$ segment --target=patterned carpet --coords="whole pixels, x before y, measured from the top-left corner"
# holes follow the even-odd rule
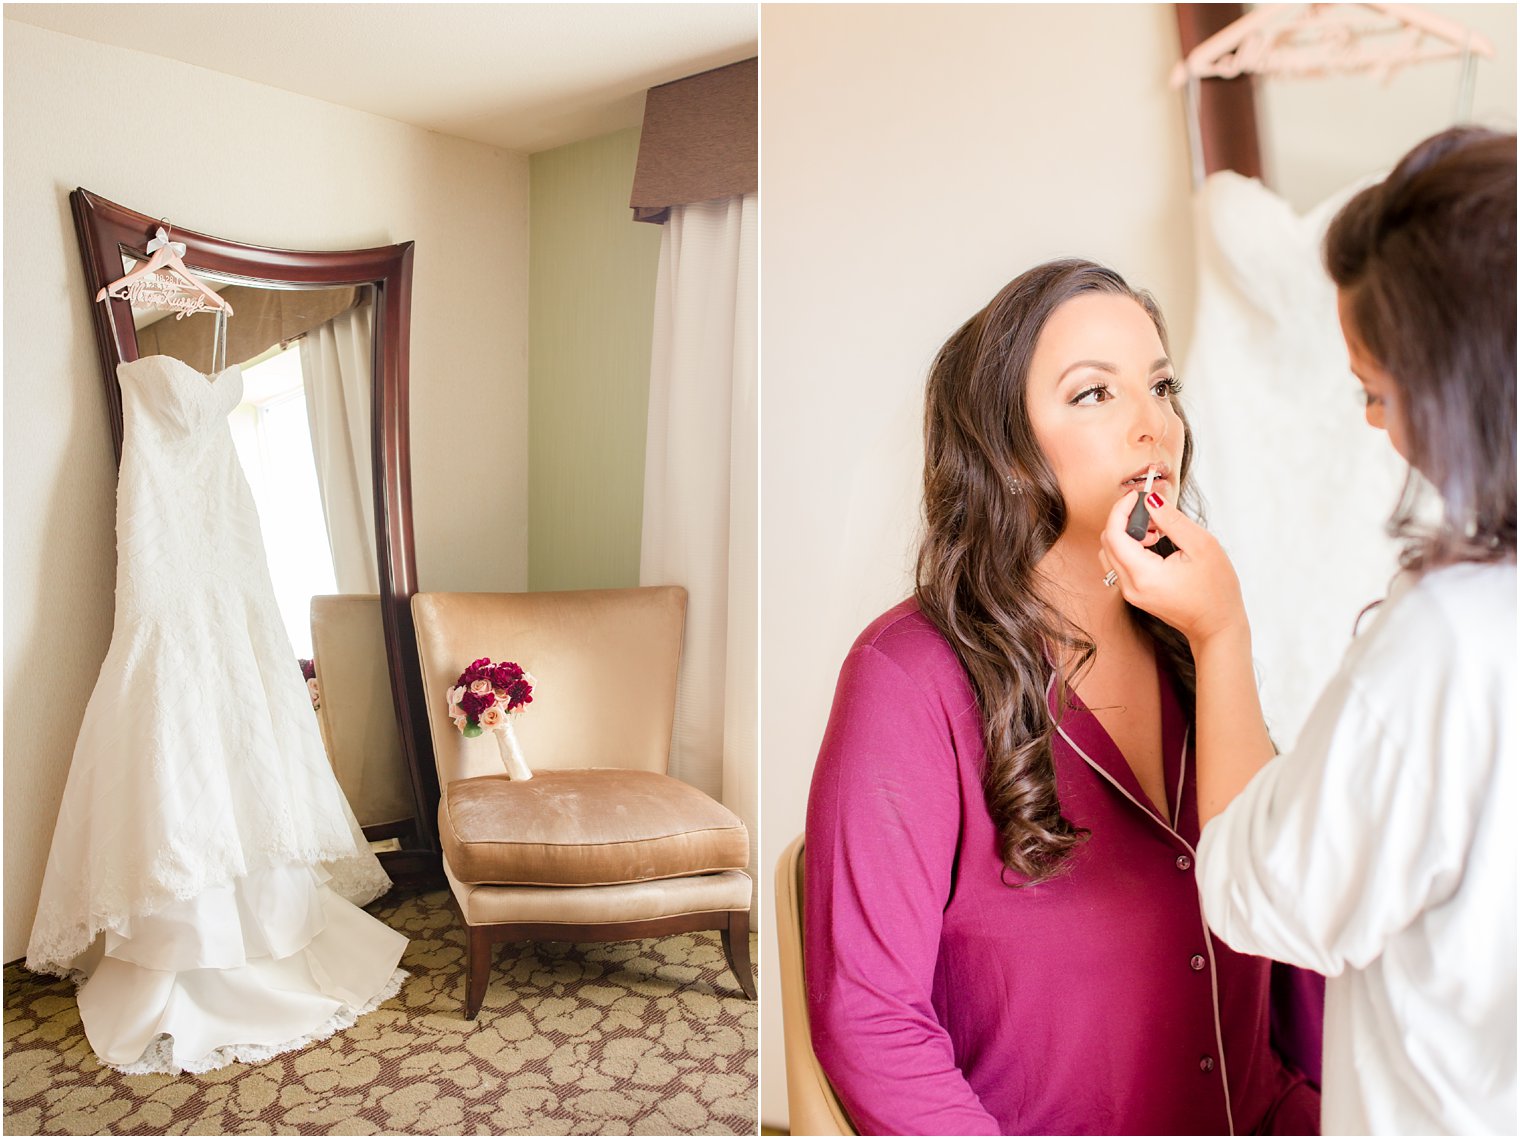
[[[755,1134],[757,1130],[757,1006],[741,997],[727,967],[716,931],[613,944],[501,946],[483,1008],[474,1023],[462,1017],[464,935],[444,890],[370,907],[371,912],[413,939],[401,964],[412,973],[400,993],[344,1033],[259,1065],[236,1064],[201,1076],[122,1076],[98,1063],[84,1038],[71,985],[12,966],[5,969],[4,1132],[11,1135],[352,1134]]]

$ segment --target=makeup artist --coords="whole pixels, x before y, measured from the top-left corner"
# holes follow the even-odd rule
[[[1101,541],[1125,598],[1186,634],[1196,665],[1200,893],[1211,929],[1235,950],[1292,962],[1327,975],[1322,1088],[1324,1133],[1516,1133],[1516,561],[1516,136],[1460,127],[1417,145],[1385,180],[1352,199],[1331,224],[1324,250],[1353,371],[1365,389],[1367,419],[1411,465],[1411,475],[1389,528],[1406,543],[1388,597],[1370,613],[1291,751],[1274,758],[1253,679],[1249,629],[1234,571],[1219,543],[1156,492],[1147,499],[1152,523],[1181,550],[1165,561],[1124,534],[1135,493],[1116,504]],[[1423,525],[1415,518],[1422,486],[1439,494],[1439,521]]]

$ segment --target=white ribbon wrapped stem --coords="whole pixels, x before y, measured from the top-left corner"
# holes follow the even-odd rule
[[[527,780],[532,778],[532,772],[527,763],[509,717],[500,729],[495,731],[502,761],[510,780]]]

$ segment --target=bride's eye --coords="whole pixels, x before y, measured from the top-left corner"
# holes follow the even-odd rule
[[[1153,394],[1165,398],[1174,398],[1182,391],[1181,383],[1174,377],[1166,377],[1155,382],[1152,387]]]
[[[1094,405],[1106,401],[1112,397],[1108,386],[1100,384],[1084,389],[1068,402],[1073,406],[1082,405]]]

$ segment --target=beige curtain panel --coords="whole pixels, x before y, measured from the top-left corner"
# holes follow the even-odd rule
[[[227,362],[238,363],[253,359],[275,344],[291,341],[332,320],[337,315],[354,307],[360,298],[356,287],[309,290],[275,290],[232,285],[220,290],[236,311],[228,323]],[[210,317],[200,316],[177,320],[168,313],[137,330],[139,355],[162,354],[172,356],[205,373],[211,370],[212,339]]]
[[[674,206],[741,196],[758,191],[758,149],[757,118],[758,76],[757,60],[753,58],[649,89],[647,94],[638,158],[630,203],[636,220],[663,224]]]

